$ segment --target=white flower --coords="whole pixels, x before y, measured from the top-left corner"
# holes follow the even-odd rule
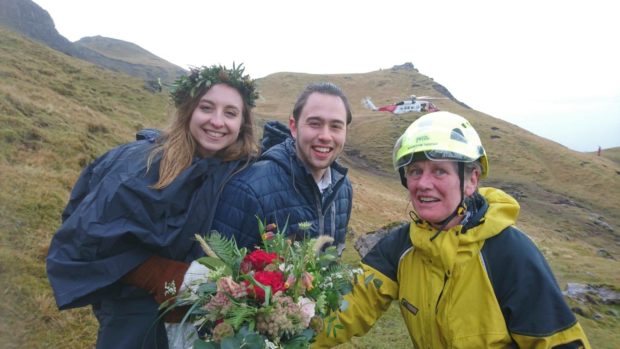
[[[309,325],[311,318],[315,316],[315,304],[311,299],[303,297],[302,296],[298,302],[302,315],[302,323],[306,329]]]
[[[278,348],[276,344],[272,342],[267,339],[265,339],[265,344],[267,349],[278,349]]]
[[[292,270],[294,266],[293,264],[280,263],[278,266],[278,269],[283,272],[288,272]]]

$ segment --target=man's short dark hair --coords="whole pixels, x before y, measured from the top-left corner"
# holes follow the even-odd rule
[[[347,98],[341,89],[336,85],[332,83],[328,82],[311,83],[305,88],[298,98],[295,104],[293,111],[293,117],[296,123],[298,122],[302,111],[306,104],[309,97],[312,93],[320,93],[340,97],[344,104],[346,111],[346,124],[349,125],[352,120],[352,115],[350,106]]]

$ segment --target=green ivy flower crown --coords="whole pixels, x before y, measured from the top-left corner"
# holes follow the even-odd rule
[[[237,89],[250,107],[255,107],[255,101],[259,95],[254,82],[248,75],[244,75],[244,70],[243,63],[237,66],[233,63],[232,69],[228,69],[224,66],[218,65],[195,67],[190,68],[190,73],[180,77],[172,84],[170,94],[174,102],[177,107],[189,98],[193,98],[203,89],[219,83],[225,83]]]

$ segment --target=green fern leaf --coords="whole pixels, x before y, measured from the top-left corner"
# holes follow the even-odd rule
[[[226,322],[232,326],[237,330],[243,325],[253,321],[253,319],[257,312],[257,309],[255,308],[242,305],[234,305],[226,316]]]
[[[237,246],[234,238],[228,239],[221,235],[219,232],[214,231],[204,239],[215,254],[219,258],[233,271],[238,271],[241,262],[245,254],[245,250],[240,250]]]

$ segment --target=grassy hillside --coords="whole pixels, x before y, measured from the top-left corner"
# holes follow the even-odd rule
[[[620,147],[613,147],[615,148],[603,149],[601,152],[601,156],[602,156],[615,162],[619,164],[620,164]]]
[[[114,145],[132,140],[135,131],[143,127],[163,127],[168,120],[167,96],[146,91],[142,81],[96,67],[26,40],[22,37],[0,28],[0,282],[4,299],[0,306],[0,348],[76,348],[93,347],[97,326],[88,308],[58,312],[47,281],[44,264],[48,244],[60,221],[60,215],[72,186],[83,166]],[[550,261],[562,287],[569,281],[604,283],[620,288],[620,277],[618,273],[620,212],[620,164],[609,157],[574,152],[503,121],[463,107],[449,100],[440,100],[437,104],[440,109],[455,111],[469,118],[480,133],[490,155],[492,177],[485,184],[500,187],[518,197],[522,205],[521,227],[533,237]],[[406,219],[408,210],[407,195],[391,169],[390,154],[395,139],[418,115],[414,113],[399,117],[363,110],[360,100],[369,95],[376,104],[392,102],[410,94],[440,96],[433,87],[435,82],[413,70],[386,70],[362,74],[320,75],[285,73],[273,74],[258,81],[261,95],[256,111],[259,118],[286,121],[297,95],[309,81],[328,80],[339,84],[349,96],[354,113],[343,161],[349,168],[355,192],[351,226],[356,234],[364,234],[392,221]],[[396,348],[411,346],[395,307],[383,317],[369,335],[342,348]],[[579,317],[595,348],[615,348],[620,341],[619,319],[607,315],[601,320]],[[345,257],[350,263],[359,260],[350,243]],[[603,314],[610,308],[602,305],[592,309]],[[604,250],[613,258],[606,258],[599,250]]]
[[[520,197],[523,204],[522,212],[538,217],[540,221],[549,220],[546,226],[559,224],[554,212],[577,207],[578,211],[566,216],[571,220],[561,226],[576,232],[597,234],[590,224],[588,215],[597,215],[613,227],[620,227],[620,177],[618,163],[609,158],[573,151],[559,144],[537,136],[514,125],[473,110],[465,108],[449,100],[440,100],[436,102],[440,109],[456,112],[468,118],[479,132],[488,154],[490,163],[490,177],[484,184],[502,187]],[[371,96],[376,104],[393,102],[411,94],[441,96],[431,87],[435,82],[413,70],[395,70],[388,69],[364,74],[332,75],[315,75],[284,73],[270,75],[261,81],[262,99],[257,108],[257,113],[264,117],[273,117],[286,121],[298,92],[309,82],[319,80],[333,81],[342,87],[349,97],[355,116],[349,131],[344,159],[350,166],[397,180],[392,168],[391,153],[395,140],[420,113],[413,113],[397,116],[387,113],[368,111],[361,106],[361,99],[365,96]],[[608,239],[620,242],[620,234],[612,232],[601,233],[604,242]],[[546,211],[530,210],[526,203],[539,201]],[[597,240],[592,236],[591,242]]]
[[[59,224],[60,214],[68,197],[69,191],[82,167],[114,145],[131,140],[136,130],[149,126],[163,127],[166,122],[166,101],[163,95],[155,95],[144,90],[142,81],[108,71],[31,42],[0,27],[0,283],[4,300],[0,305],[0,348],[82,348],[93,341],[96,327],[88,309],[58,313],[46,278],[44,262],[50,238]]]
[[[132,63],[136,68],[141,67],[145,70],[151,70],[153,74],[159,74],[159,77],[166,82],[173,82],[179,75],[186,74],[184,69],[171,63],[132,43],[116,39],[97,36],[85,37],[76,42],[75,45],[87,48],[99,54],[117,61]]]

